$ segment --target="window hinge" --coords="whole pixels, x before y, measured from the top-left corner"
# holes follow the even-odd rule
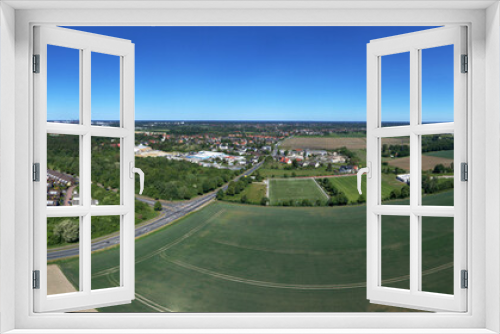
[[[40,73],[40,55],[36,54],[34,54],[33,57],[33,73]]]
[[[463,289],[467,289],[468,287],[468,271],[466,270],[461,270],[461,288]]]
[[[40,164],[38,163],[34,163],[33,166],[33,181],[38,182],[40,181]]]
[[[468,181],[468,164],[466,163],[461,163],[461,181]]]
[[[33,282],[33,286],[32,284],[33,289],[40,289],[40,271],[38,270],[34,270],[33,273],[33,278],[32,276]]]
[[[462,54],[461,57],[461,73],[468,73],[468,55]]]

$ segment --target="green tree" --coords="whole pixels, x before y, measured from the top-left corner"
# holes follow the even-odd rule
[[[263,197],[260,202],[260,203],[262,206],[266,206],[268,205],[270,201],[268,197]]]
[[[247,203],[248,201],[248,199],[246,195],[243,195],[240,200],[241,203]]]
[[[53,234],[56,238],[60,238],[61,242],[72,243],[79,241],[79,223],[70,219],[66,219],[58,224],[54,227]]]
[[[446,169],[444,165],[443,164],[439,164],[434,167],[433,173],[438,174],[445,173]]]
[[[348,204],[348,199],[346,195],[342,193],[340,193],[336,195],[336,201],[337,205],[343,206]]]
[[[407,185],[406,185],[401,188],[401,196],[399,197],[404,198],[408,198],[410,195],[410,187]]]
[[[221,189],[217,192],[216,199],[218,200],[222,200],[224,197],[224,193],[222,189]]]
[[[157,211],[161,211],[162,209],[162,205],[160,201],[156,201],[154,205],[154,210]]]
[[[229,185],[227,189],[226,194],[230,196],[234,196],[235,194],[235,190],[234,185]]]
[[[366,202],[366,199],[364,195],[362,194],[358,196],[357,202],[358,204],[362,204]]]
[[[398,189],[393,189],[390,194],[390,199],[397,199],[401,197],[401,191]]]

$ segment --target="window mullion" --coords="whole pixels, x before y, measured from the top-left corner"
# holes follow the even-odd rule
[[[420,229],[420,217],[412,211],[420,204],[420,196],[419,167],[421,159],[419,149],[419,136],[413,131],[419,124],[420,77],[419,60],[419,50],[414,48],[410,50],[410,126],[411,130],[410,137],[410,206],[411,210],[410,219],[410,290],[413,294],[419,290],[420,282],[421,260]]]
[[[81,114],[82,124],[86,129],[86,133],[81,136],[82,144],[80,163],[81,167],[82,175],[80,182],[80,186],[82,193],[81,197],[83,201],[83,205],[86,210],[87,214],[83,216],[82,221],[83,238],[81,244],[82,250],[80,263],[83,291],[90,294],[91,290],[91,217],[90,213],[91,197],[91,135],[90,131],[91,121],[91,50],[87,48],[83,50],[82,75],[81,74],[82,85],[81,95],[82,105],[82,110]]]

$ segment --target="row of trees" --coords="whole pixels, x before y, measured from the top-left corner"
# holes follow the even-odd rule
[[[450,189],[454,189],[454,180],[453,178],[447,179],[439,179],[436,177],[432,176],[428,174],[424,174],[423,176],[422,174],[422,189],[425,194],[431,194]]]
[[[397,157],[405,157],[410,155],[410,149],[409,145],[404,144],[398,145],[393,145],[383,144],[382,147],[382,157],[392,157],[390,156]]]

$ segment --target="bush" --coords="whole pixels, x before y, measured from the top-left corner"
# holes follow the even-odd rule
[[[224,198],[224,194],[223,190],[219,190],[217,193],[216,198],[218,200],[222,200]]]
[[[154,210],[157,211],[161,211],[162,209],[162,205],[160,201],[156,201],[154,205]]]
[[[336,197],[336,201],[337,205],[343,206],[348,204],[348,199],[346,195],[342,193],[339,193],[339,194],[334,197]]]
[[[366,199],[364,195],[362,194],[358,196],[357,202],[358,204],[362,204],[366,202]]]
[[[407,185],[406,185],[401,188],[401,193],[400,197],[403,198],[408,198],[410,195],[410,187]]]
[[[71,243],[77,242],[79,239],[79,222],[68,219],[61,222],[54,227],[53,234],[53,238],[59,238],[62,242]]]
[[[270,201],[269,202],[269,198],[265,197],[263,197],[260,202],[260,203],[262,206],[266,206],[268,205]]]
[[[390,199],[397,199],[401,197],[401,191],[399,189],[395,189],[391,191],[390,195]]]

